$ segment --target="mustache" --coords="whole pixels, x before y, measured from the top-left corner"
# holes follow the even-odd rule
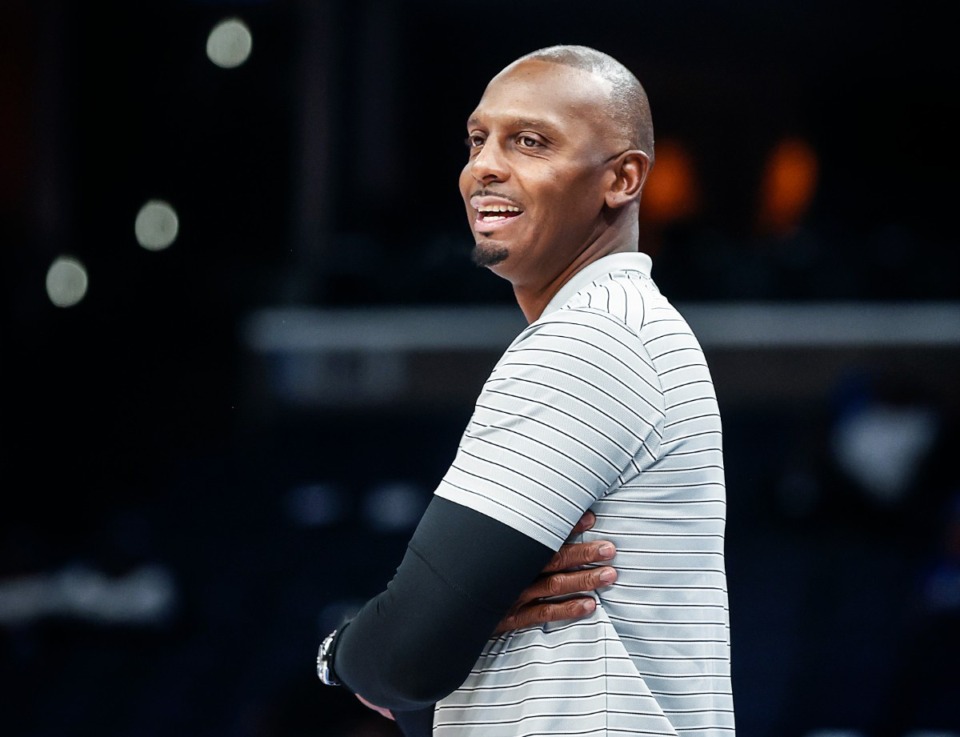
[[[470,195],[470,198],[488,196],[495,197],[506,200],[519,207],[522,207],[521,203],[514,198],[504,193],[485,188],[481,188],[473,191]]]

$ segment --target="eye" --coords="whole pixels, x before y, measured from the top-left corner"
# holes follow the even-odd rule
[[[485,139],[479,134],[469,134],[464,141],[464,143],[468,149],[476,149],[482,146]]]
[[[518,145],[522,148],[527,148],[531,149],[541,147],[543,144],[535,137],[528,135],[519,135],[516,140]]]

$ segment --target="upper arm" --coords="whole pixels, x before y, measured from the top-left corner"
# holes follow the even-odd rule
[[[604,313],[582,310],[562,312],[548,321],[532,325],[505,354],[486,383],[454,460],[436,493],[502,521],[557,550],[584,510],[657,457],[664,413],[663,396],[653,363],[639,339],[627,326]]]

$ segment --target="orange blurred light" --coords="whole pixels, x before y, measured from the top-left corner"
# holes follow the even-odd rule
[[[819,160],[812,146],[803,139],[792,137],[779,141],[767,157],[760,188],[760,200],[757,217],[758,230],[762,235],[787,236],[798,227],[809,208],[817,187],[819,171]]]
[[[700,206],[700,189],[692,156],[678,140],[657,141],[655,165],[645,186],[641,201],[641,220],[657,225],[665,225],[690,216],[696,213]]]

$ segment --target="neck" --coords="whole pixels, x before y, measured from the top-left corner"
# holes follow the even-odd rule
[[[575,258],[545,284],[514,284],[513,287],[516,300],[528,323],[532,323],[540,317],[549,302],[572,277],[587,265],[611,253],[638,252],[638,228],[631,228],[628,233],[622,233],[612,238],[601,238],[590,243],[577,254]]]

